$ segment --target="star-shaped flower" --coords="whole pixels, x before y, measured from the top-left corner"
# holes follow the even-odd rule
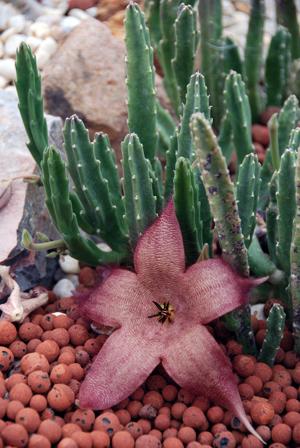
[[[199,262],[185,269],[185,257],[182,236],[172,200],[163,213],[146,231],[138,242],[134,255],[134,264],[135,272],[123,269],[114,269],[111,274],[81,305],[82,313],[95,322],[112,326],[117,328],[107,340],[94,361],[81,387],[79,397],[81,406],[96,409],[103,409],[111,407],[129,396],[142,384],[157,365],[161,362],[166,371],[181,387],[189,390],[198,395],[205,395],[213,401],[227,408],[243,422],[249,431],[256,434],[246,417],[229,360],[204,325],[244,304],[250,289],[262,281],[239,277],[229,265],[220,259],[212,259]]]

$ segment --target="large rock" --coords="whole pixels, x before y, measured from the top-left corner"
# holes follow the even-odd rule
[[[125,73],[125,49],[124,42],[114,37],[108,27],[95,19],[91,18],[86,20],[72,31],[61,45],[56,53],[45,67],[43,73],[43,86],[47,110],[52,114],[65,118],[75,113],[83,120],[92,133],[102,131],[107,133],[116,148],[127,131],[127,117]],[[157,83],[161,85],[161,79]]]
[[[7,191],[8,202],[4,201],[0,202],[0,262],[10,265],[18,265],[15,271],[17,279],[19,275],[20,285],[23,290],[31,288],[38,281],[47,277],[46,284],[50,277],[49,270],[53,264],[53,260],[46,259],[44,254],[30,254],[21,247],[20,241],[23,228],[28,229],[33,236],[37,231],[45,233],[51,238],[58,238],[57,233],[50,221],[46,207],[43,188],[23,182],[23,177],[36,173],[35,162],[26,146],[27,138],[18,110],[16,93],[12,91],[0,91],[0,192],[4,190],[10,181],[11,194]],[[47,120],[49,132],[50,142],[62,149],[62,123],[60,118],[48,116]]]

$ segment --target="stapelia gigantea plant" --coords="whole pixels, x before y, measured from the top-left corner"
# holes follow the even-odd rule
[[[124,140],[122,146],[123,180],[119,178],[114,153],[105,134],[99,132],[91,143],[85,124],[75,116],[65,121],[64,140],[67,166],[56,148],[49,147],[46,122],[44,117],[40,78],[33,55],[25,43],[20,47],[17,57],[17,87],[20,110],[29,139],[28,147],[40,168],[48,209],[53,221],[61,236],[62,240],[36,243],[25,230],[23,240],[26,248],[66,250],[82,262],[93,266],[107,264],[131,266],[135,249],[146,229],[150,230],[165,207],[173,201],[184,244],[186,265],[191,266],[200,259],[203,267],[213,256],[213,233],[218,240],[224,261],[231,265],[237,278],[248,277],[250,273],[259,278],[267,276],[269,281],[260,287],[260,294],[279,297],[284,302],[289,324],[293,324],[297,350],[299,350],[299,263],[297,255],[299,237],[297,231],[299,217],[296,213],[296,184],[295,164],[300,138],[300,131],[296,127],[299,117],[298,100],[292,95],[285,102],[280,113],[272,117],[270,123],[271,141],[264,165],[260,166],[251,143],[251,107],[241,74],[231,71],[226,75],[224,92],[226,121],[218,137],[214,133],[208,94],[203,75],[198,72],[180,78],[182,84],[188,80],[185,94],[181,94],[180,121],[176,123],[155,97],[153,54],[149,33],[142,14],[137,5],[131,3],[128,7],[125,20],[127,55],[128,120],[130,133]],[[267,324],[267,334],[261,352],[257,352],[251,327],[249,306],[227,308],[233,310],[224,317],[227,327],[234,331],[245,352],[258,355],[261,360],[273,364],[284,328],[285,313],[280,305],[272,307]],[[255,232],[257,209],[261,214],[260,222],[265,222],[267,247]],[[237,156],[237,173],[234,179],[230,179],[227,164],[234,150]],[[179,9],[179,14],[194,15],[189,6],[183,4]],[[162,301],[159,312],[169,316],[168,302]],[[235,296],[224,294],[218,299],[230,304]],[[185,71],[185,59],[181,58],[176,65]],[[98,247],[100,240],[108,244],[110,251]],[[209,300],[216,299],[211,285]],[[188,49],[190,40],[180,40]],[[157,240],[157,246],[161,245],[164,233]],[[101,296],[97,298],[101,307]]]

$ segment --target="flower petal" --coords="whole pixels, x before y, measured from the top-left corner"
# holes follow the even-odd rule
[[[184,249],[181,231],[175,213],[173,200],[171,200],[161,215],[145,232],[138,241],[134,255],[134,262],[135,270],[141,282],[152,290],[154,286],[164,282],[165,285],[172,284],[177,275],[183,272],[185,267],[185,260]]]
[[[241,400],[229,360],[206,328],[200,325],[192,328],[183,334],[179,335],[177,340],[173,340],[166,349],[165,354],[162,358],[162,364],[169,375],[182,387],[198,395],[204,395],[216,403],[228,409],[244,423],[248,430],[261,439],[252,427],[247,419]]]
[[[196,263],[189,268],[184,275],[182,284],[183,288],[186,292],[187,304],[194,317],[198,317],[201,323],[206,324],[215,319],[246,303],[250,289],[266,280],[265,278],[261,279],[257,279],[243,278],[233,271],[229,264],[221,259],[212,259]]]
[[[148,302],[148,293],[139,281],[135,273],[124,269],[113,269],[109,277],[97,288],[91,293],[89,297],[80,300],[80,310],[81,314],[98,323],[110,326],[119,326],[123,323],[136,318],[133,316],[140,316],[145,309],[145,303]]]
[[[100,409],[104,409],[109,408],[126,398],[131,394],[146,380],[148,376],[160,362],[159,353],[155,352],[155,345],[146,343],[144,339],[139,338],[135,333],[123,328],[114,332],[107,340],[97,356],[80,388],[79,396],[80,406],[85,408]]]

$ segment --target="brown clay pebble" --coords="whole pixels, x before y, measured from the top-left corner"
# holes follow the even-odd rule
[[[27,375],[36,370],[41,370],[47,372],[49,372],[50,367],[47,359],[45,356],[38,353],[30,353],[26,355],[21,359],[21,371]]]
[[[28,442],[28,434],[25,428],[21,425],[12,423],[4,428],[1,433],[1,436],[6,444],[7,445],[11,445],[15,447],[20,448],[26,447],[26,446]]]
[[[286,404],[286,396],[283,392],[279,391],[272,392],[269,398],[269,403],[273,406],[275,413],[280,414],[284,411]]]
[[[71,318],[67,316],[62,314],[62,315],[53,316],[53,327],[56,328],[64,328],[68,330],[73,324],[74,322]]]
[[[72,373],[68,365],[60,363],[53,367],[51,371],[50,378],[52,382],[52,383],[57,384],[55,383],[69,384],[69,383],[72,378]]]
[[[130,421],[126,426],[126,430],[132,435],[134,439],[136,439],[142,435],[143,433],[141,426],[138,423]]]
[[[193,441],[196,441],[196,433],[194,429],[190,427],[186,426],[187,427],[182,427],[178,432],[178,438],[185,444],[187,444]]]
[[[12,420],[15,420],[15,418],[19,410],[24,408],[24,406],[20,401],[16,400],[11,400],[13,401],[9,401],[7,406],[6,413],[7,417]]]
[[[295,443],[300,444],[300,423],[298,423],[294,426],[292,436]]]
[[[0,418],[2,419],[5,415],[7,410],[8,404],[9,403],[8,400],[4,399],[5,398],[0,398]]]
[[[66,329],[62,328],[56,328],[51,331],[47,337],[47,339],[53,340],[54,341],[61,347],[67,346],[68,345],[70,341],[70,337],[68,332]]]
[[[10,344],[9,348],[12,352],[14,357],[18,359],[22,358],[27,352],[27,347],[25,343],[23,341],[19,340],[16,340]]]
[[[72,433],[71,437],[77,444],[79,448],[92,448],[92,439],[90,433],[84,432],[80,430],[81,431],[79,431]]]
[[[256,424],[261,425],[265,425],[271,422],[275,414],[273,406],[270,403],[266,402],[257,401],[252,403],[250,412],[253,420]]]
[[[64,384],[57,384],[53,386],[53,387],[49,392],[47,396],[47,399],[50,407],[59,412],[64,411],[70,407],[74,402],[75,401],[75,397],[74,393],[70,387]]]
[[[207,417],[209,421],[213,424],[222,422],[222,421],[224,417],[224,412],[222,408],[218,406],[212,406],[207,412]]]
[[[215,437],[213,444],[214,447],[217,448],[224,448],[222,447],[231,448],[235,448],[236,446],[236,441],[234,437],[231,432],[225,431],[218,433]]]
[[[5,346],[10,344],[16,339],[17,335],[17,331],[15,325],[14,325],[10,322],[5,320],[1,320],[0,323],[0,345],[5,345]]]
[[[190,442],[187,446],[187,448],[203,448],[203,444],[202,446],[199,442],[193,441],[194,442]]]
[[[124,426],[125,426],[131,421],[131,417],[130,413],[127,410],[123,409],[119,409],[121,410],[117,410],[115,413],[119,420],[121,425]]]
[[[68,365],[73,364],[75,361],[75,353],[73,353],[70,351],[64,351],[66,352],[61,352],[60,356],[58,358],[58,363],[60,363]]]
[[[104,412],[104,413],[97,417],[95,420],[94,426],[94,430],[104,431],[105,432],[111,437],[120,429],[120,423],[116,415],[110,412]]]
[[[22,383],[18,383],[10,390],[9,395],[10,400],[18,400],[23,404],[26,406],[29,403],[32,396],[32,392],[30,387],[26,384]]]
[[[46,331],[50,331],[53,329],[53,325],[54,315],[52,314],[47,314],[43,316],[40,322],[40,326]]]
[[[54,444],[58,442],[61,438],[62,432],[62,430],[59,424],[54,421],[50,419],[45,419],[47,420],[42,421],[38,429],[38,434],[40,434],[44,436],[49,439],[50,442]]]
[[[168,385],[163,388],[162,393],[163,398],[167,401],[173,401],[176,399],[177,395],[177,389],[175,386],[171,385]]]
[[[82,267],[79,274],[79,280],[81,284],[88,287],[93,286],[95,283],[96,276],[95,272],[92,268],[88,267]]]
[[[283,416],[283,422],[285,423],[292,428],[298,423],[300,423],[300,414],[296,412],[292,411],[291,411],[287,413]]]
[[[53,340],[47,340],[45,341],[40,343],[36,348],[36,352],[45,356],[50,363],[56,360],[59,355],[60,351],[59,345]]]
[[[272,375],[272,371],[271,367],[266,364],[262,362],[258,362],[255,364],[254,375],[255,375],[259,377],[263,382],[264,383],[271,380]]]
[[[263,448],[264,446],[256,437],[252,435],[247,435],[249,436],[244,437],[242,441],[241,446],[243,448]]]
[[[61,440],[57,446],[57,448],[78,448],[78,446],[76,442],[71,438],[65,438]]]
[[[84,326],[76,324],[74,324],[69,328],[69,332],[71,343],[76,346],[81,345],[82,345],[89,339],[89,335],[87,330]]]
[[[17,412],[15,421],[20,424],[24,426],[29,433],[31,433],[35,432],[38,428],[40,424],[40,418],[38,413],[34,409],[28,408],[24,408]]]
[[[3,346],[0,346],[0,371],[3,372],[7,371],[11,366],[14,360],[14,356],[11,350]]]
[[[51,444],[50,442],[45,436],[37,434],[32,434],[29,440],[28,448],[51,448]]]
[[[70,368],[72,374],[72,378],[77,380],[79,381],[83,378],[84,374],[84,370],[80,365],[79,363],[73,363],[69,365],[69,369]]]
[[[30,407],[34,409],[39,413],[45,410],[47,406],[47,400],[43,395],[37,394],[35,396],[34,394],[30,401]]]
[[[233,364],[234,370],[242,377],[247,377],[251,375],[253,375],[255,367],[255,363],[251,356],[243,355],[237,355],[234,359]]]
[[[120,431],[115,433],[112,439],[112,448],[134,448],[135,443],[134,439],[130,433],[126,431]]]
[[[283,423],[279,423],[272,428],[271,433],[273,442],[276,442],[288,445],[291,440],[292,436],[292,430],[287,424]]]
[[[91,434],[92,439],[93,443],[93,448],[109,448],[110,443],[110,439],[108,435],[105,432],[101,431],[92,431]]]
[[[202,433],[201,431],[198,437],[198,441],[202,444],[200,445],[212,445],[214,437],[213,436],[210,432],[206,431],[203,431]]]
[[[152,405],[154,408],[159,409],[163,406],[163,399],[162,395],[158,392],[153,390],[146,393],[143,398],[143,403]]]
[[[35,352],[37,346],[42,342],[41,339],[34,339],[30,340],[27,344],[27,351],[28,353],[32,353]]]
[[[162,447],[161,443],[155,436],[149,435],[143,435],[136,440],[135,448],[160,448]]]
[[[62,426],[62,437],[71,437],[71,435],[75,432],[82,431],[82,429],[77,424],[73,423],[67,423]]]
[[[170,437],[166,439],[165,439],[163,443],[163,448],[184,448],[184,446],[183,444],[178,438],[174,437]]]
[[[196,429],[202,428],[205,423],[206,419],[204,413],[198,408],[194,406],[191,406],[186,409],[183,414],[183,423],[187,426],[189,426]]]
[[[83,410],[81,409],[77,409],[72,415],[71,421],[79,426],[84,431],[91,431],[95,421],[95,416],[94,412],[90,409]]]
[[[155,418],[154,423],[155,428],[161,431],[163,431],[170,427],[170,418],[169,416],[164,414],[160,414]]]
[[[171,413],[174,418],[178,420],[181,419],[184,412],[187,408],[187,406],[183,403],[182,403],[177,402],[173,404],[171,408]]]
[[[20,373],[15,373],[8,377],[5,381],[5,385],[7,390],[10,391],[15,384],[22,383],[26,383],[26,376]]]
[[[51,382],[48,373],[41,370],[36,370],[28,375],[28,384],[33,392],[35,393],[42,394],[48,392],[51,386]]]
[[[40,326],[30,322],[28,322],[22,324],[19,329],[19,336],[23,341],[27,342],[31,340],[36,338],[40,338],[43,332],[43,330]]]

